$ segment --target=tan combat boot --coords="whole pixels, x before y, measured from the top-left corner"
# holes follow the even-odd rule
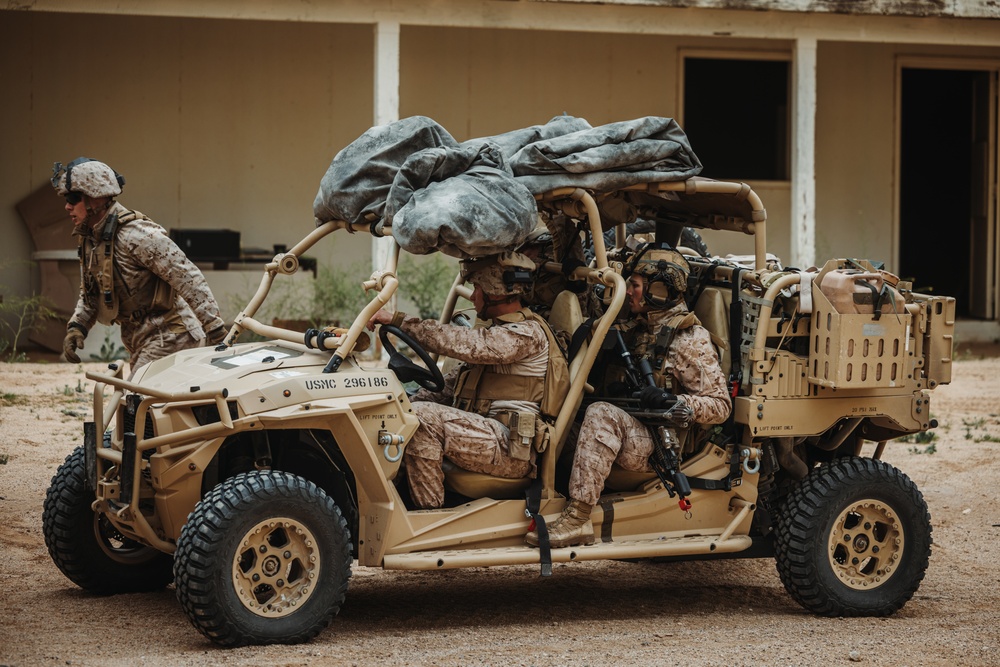
[[[550,545],[551,548],[559,548],[583,544],[590,545],[594,543],[595,539],[590,517],[592,507],[581,501],[573,500],[564,508],[562,513],[555,521],[547,525]],[[528,533],[525,539],[528,544],[535,547],[539,546],[539,541],[537,529]]]

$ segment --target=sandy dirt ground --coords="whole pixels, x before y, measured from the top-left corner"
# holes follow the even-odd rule
[[[60,573],[46,552],[41,525],[43,499],[53,473],[81,439],[81,425],[89,411],[92,386],[83,372],[102,368],[102,364],[0,364],[0,607],[0,666],[96,665],[199,665],[699,665],[731,667],[741,665],[1000,665],[1000,502],[996,481],[1000,459],[1000,358],[965,353],[954,363],[954,382],[934,391],[931,412],[940,422],[934,444],[890,443],[884,457],[911,477],[925,495],[932,516],[934,545],[927,576],[912,600],[897,615],[882,619],[829,619],[815,617],[798,606],[783,589],[771,559],[661,564],[617,562],[556,565],[553,577],[541,579],[535,566],[418,573],[355,568],[345,606],[329,628],[305,645],[219,649],[199,634],[185,617],[171,587],[159,593],[98,597],[83,593]]]

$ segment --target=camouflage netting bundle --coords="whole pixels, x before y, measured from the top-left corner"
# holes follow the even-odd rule
[[[412,154],[425,148],[440,147],[458,147],[457,143],[445,129],[429,118],[417,116],[391,123],[372,127],[335,156],[321,181],[320,188],[313,205],[314,216],[321,224],[335,219],[358,223],[383,217],[385,204],[396,173],[400,167]]]
[[[566,185],[601,192],[636,183],[687,179],[701,172],[701,165],[682,130],[673,119],[650,117],[593,127],[584,119],[559,115],[547,123],[458,144],[445,129],[429,118],[416,116],[370,129],[335,156],[322,180],[313,208],[318,224],[338,219],[354,223],[382,221],[403,249],[418,255],[440,251],[460,259],[495,254],[522,243],[537,223],[537,210],[533,196]]]
[[[394,237],[403,249],[415,254],[426,254],[438,251],[460,258],[497,254],[524,239],[537,222],[537,211],[532,194],[515,180],[499,147],[486,141],[460,146],[447,131],[431,119],[417,116],[370,129],[335,156],[323,178],[314,205],[314,214],[318,222],[340,219],[352,222],[364,222],[370,218],[380,220],[391,229]]]
[[[498,145],[508,159],[527,145],[580,131],[593,129],[590,123],[581,118],[565,115],[561,115],[553,118],[547,123],[543,125],[536,125],[493,136],[474,139],[464,142],[463,145],[477,144],[487,141]]]
[[[391,220],[393,235],[402,248],[414,254],[428,254],[436,250],[458,258],[496,254],[520,244],[537,224],[537,208],[532,194],[522,185],[516,182],[498,146],[485,141],[478,146],[426,149],[411,156],[396,174],[386,206],[386,219]]]
[[[685,180],[700,173],[702,166],[682,129],[672,118],[650,117],[618,122],[527,144],[509,159],[516,178],[535,194],[566,186],[575,186],[599,192],[616,189],[637,183]]]

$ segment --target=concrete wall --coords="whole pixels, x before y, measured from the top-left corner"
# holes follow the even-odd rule
[[[0,284],[20,294],[35,288],[29,268],[17,261],[30,257],[31,243],[13,205],[48,180],[54,162],[85,155],[108,162],[128,179],[120,201],[147,214],[165,227],[240,229],[244,246],[267,247],[296,242],[312,228],[311,206],[321,177],[335,152],[370,126],[372,115],[373,36],[371,26],[298,23],[0,12],[0,79],[4,84],[4,104],[0,106],[0,223],[2,234]],[[314,253],[320,259],[369,258],[369,239],[345,235],[335,244],[326,243]]]
[[[106,161],[128,178],[121,202],[145,212],[166,227],[239,229],[246,248],[292,243],[310,230],[312,201],[320,178],[333,154],[372,124],[372,26],[280,22],[0,12],[0,45],[8,102],[0,108],[0,139],[5,159],[0,162],[0,224],[5,242],[0,250],[0,283],[13,293],[25,295],[38,288],[37,276],[25,262],[33,248],[13,205],[47,182],[53,162],[85,155]],[[678,116],[677,55],[678,47],[774,48],[762,40],[681,39],[665,36],[441,28],[405,26],[401,33],[400,116],[423,114],[435,118],[462,140],[538,123],[564,112],[584,117],[596,124],[646,115]],[[788,190],[786,184],[755,185],[768,200],[775,253],[787,253]],[[368,237],[344,235],[314,249],[321,262],[341,265],[368,261]],[[748,252],[750,247],[720,235],[718,251]],[[227,318],[235,313],[231,295],[219,294]],[[251,292],[256,276],[242,281]]]
[[[659,36],[635,36],[616,34],[442,28],[406,26],[401,34],[401,117],[419,112],[437,119],[461,140],[545,122],[563,112],[588,119],[594,125],[647,115],[676,116],[676,39]]]
[[[819,262],[831,257],[863,257],[891,263],[894,240],[892,223],[894,207],[893,195],[894,107],[894,65],[897,46],[877,44],[850,44],[822,42],[818,44],[817,63],[816,174],[816,256]]]
[[[994,18],[1000,16],[1000,11],[993,0],[950,0],[946,2],[938,0],[707,0],[574,0],[575,2],[632,5],[652,5],[683,8],[745,10],[816,13],[847,14],[856,15],[938,17],[979,17]]]
[[[818,258],[853,256],[885,261],[889,270],[897,270],[898,242],[894,222],[898,207],[896,199],[896,133],[897,60],[905,57],[910,64],[945,60],[952,69],[981,67],[990,62],[1000,66],[1000,48],[929,46],[865,43],[819,42],[817,82],[816,157],[817,207],[816,254]],[[927,137],[927,169],[941,168],[933,160],[935,128],[929,127]],[[952,192],[927,192],[927,197],[951,197]]]
[[[563,112],[585,118],[594,125],[649,115],[681,117],[678,51],[684,48],[745,52],[759,50],[791,49],[787,41],[720,39],[651,35],[444,28],[405,26],[401,34],[400,116],[422,114],[437,119],[460,140],[489,135],[544,122]],[[788,257],[790,207],[788,183],[753,183],[754,187],[764,199],[769,215],[769,235],[774,253]],[[753,253],[750,237],[734,239],[732,234],[705,232],[713,252]],[[711,165],[705,165],[704,175],[711,177]]]
[[[245,247],[295,242],[311,228],[311,206],[319,181],[333,154],[372,124],[373,32],[371,24],[139,17],[0,11],[0,75],[6,99],[0,107],[0,265],[0,283],[19,295],[35,288],[29,268],[9,263],[29,257],[31,246],[13,205],[48,180],[52,163],[86,155],[107,161],[129,179],[122,202],[143,211],[167,227],[232,228],[241,230]],[[436,118],[460,140],[538,123],[564,112],[584,117],[596,124],[645,115],[679,116],[678,51],[684,49],[792,51],[790,40],[477,28],[401,26],[400,116],[420,114]],[[896,56],[918,54],[1000,59],[1000,48],[824,41],[818,47],[818,105],[816,149],[817,257],[865,256],[891,263],[894,250],[894,91]],[[768,207],[770,251],[789,257],[790,188],[787,182],[752,183]],[[343,235],[312,252],[325,264],[369,261],[369,237]],[[715,252],[749,252],[750,244],[711,232],[706,237]]]

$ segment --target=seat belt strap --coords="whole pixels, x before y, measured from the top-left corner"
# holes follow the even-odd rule
[[[575,356],[579,351],[582,346],[583,342],[587,339],[591,332],[593,325],[597,318],[591,317],[586,320],[573,332],[567,354],[567,362],[572,362]]]
[[[526,490],[526,502],[525,515],[532,519],[533,527],[538,533],[541,570],[541,577],[547,577],[552,575],[552,565],[549,535],[544,517],[539,513],[540,507],[542,484],[541,476],[538,476],[529,486]]]

